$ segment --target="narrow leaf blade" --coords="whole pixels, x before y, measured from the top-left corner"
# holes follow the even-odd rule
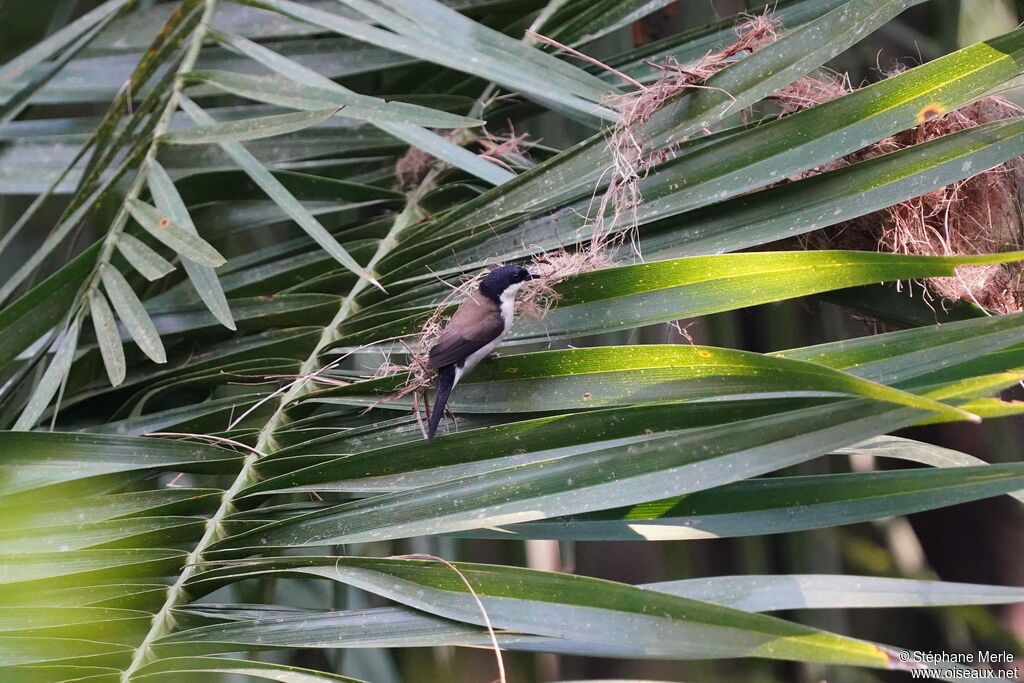
[[[226,260],[208,243],[197,235],[188,232],[168,216],[156,208],[136,198],[128,198],[127,205],[132,216],[147,232],[182,256],[209,267],[216,267],[224,264]]]
[[[173,130],[165,134],[162,139],[167,143],[183,145],[192,145],[214,143],[225,141],[246,141],[281,135],[306,129],[324,122],[340,111],[338,107],[321,110],[306,111],[211,124]]]
[[[98,288],[89,292],[90,311],[97,340],[106,371],[113,387],[119,386],[124,380],[126,373],[126,364],[120,337],[114,315],[103,293]]]
[[[380,129],[450,164],[494,185],[499,185],[515,177],[512,173],[426,128],[410,124],[369,121]],[[215,39],[251,58],[272,70],[298,83],[326,89],[348,92],[346,88],[320,74],[257,43],[225,31],[218,31],[213,34]]]
[[[498,628],[558,638],[569,638],[613,645],[634,645],[649,653],[694,658],[710,658],[747,656],[824,662],[888,668],[891,663],[886,653],[876,645],[771,617],[601,579],[501,566],[464,563],[453,564],[417,559],[337,558],[254,560],[239,567],[211,571],[202,578],[231,577],[232,570],[243,576],[258,572],[316,576],[349,584],[432,614],[474,624],[485,624],[485,619]]]
[[[236,329],[232,313],[222,286],[214,269],[183,256],[182,264],[196,291],[206,306],[222,325],[232,330]],[[148,177],[149,189],[158,208],[169,216],[186,232],[199,235],[184,201],[167,171],[156,160],[152,160]]]
[[[149,281],[154,281],[161,278],[174,270],[174,266],[142,241],[126,233],[122,233],[118,236],[116,245],[118,250],[132,266]]]
[[[378,281],[360,265],[351,256],[304,206],[249,152],[238,142],[226,141],[219,144],[223,150],[234,159],[256,184],[260,186],[279,207],[294,220],[326,251],[348,269],[380,288]],[[197,105],[186,98],[182,98],[181,107],[196,121],[201,124],[208,124],[216,122]]]
[[[76,317],[69,326],[56,350],[50,363],[39,382],[34,389],[23,411],[14,425],[13,430],[18,431],[29,430],[35,425],[63,383],[71,366],[77,346],[79,327],[78,319]]]
[[[309,86],[278,78],[270,78],[220,71],[196,71],[185,75],[188,80],[214,86],[220,89],[243,97],[275,105],[308,111],[321,112],[326,109],[337,110],[344,107],[344,116],[371,121],[411,124],[441,128],[463,128],[483,125],[483,121],[414,105],[393,101],[389,102],[376,98],[358,94]]]
[[[113,266],[103,265],[100,271],[103,284],[115,310],[136,343],[143,352],[156,363],[166,363],[166,353],[159,335],[145,308],[125,278]]]

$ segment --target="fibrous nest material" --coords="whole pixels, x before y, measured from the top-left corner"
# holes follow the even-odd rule
[[[495,135],[484,129],[484,135],[473,142],[479,149],[478,156],[505,168],[511,168],[510,160],[514,162],[526,159],[529,149],[536,144],[527,133],[517,134],[509,121],[507,135]],[[422,182],[433,165],[440,162],[437,158],[415,146],[411,146],[395,163],[395,188],[401,191],[409,191],[415,189]],[[462,131],[451,131],[444,137],[458,145],[461,136],[466,134]]]
[[[820,248],[875,250],[918,255],[971,255],[1024,248],[1019,190],[1024,184],[1024,163],[1018,158],[958,182],[832,228],[813,233],[804,243]],[[918,125],[850,154],[788,179],[792,181],[914,146],[952,133],[1021,114],[1020,108],[998,97],[989,97],[952,111],[945,111],[941,104],[923,108]],[[755,17],[737,26],[737,42],[719,53],[708,55],[684,70],[671,63],[664,66],[667,75],[651,88],[654,98],[646,100],[645,92],[628,96],[641,102],[634,108],[640,119],[647,118],[681,87],[696,87],[737,57],[770,44],[782,34],[781,25],[771,17]],[[959,266],[956,277],[927,279],[928,288],[945,299],[971,301],[989,310],[1001,313],[1021,311],[1024,306],[1024,287],[1018,265]],[[804,77],[770,95],[782,117],[854,92],[849,76],[822,69],[817,74]],[[620,149],[628,149],[630,145],[619,143]]]
[[[412,146],[397,160],[395,167],[396,189],[406,191],[413,189],[419,185],[433,164],[438,161],[435,157],[417,147]]]
[[[979,254],[1021,249],[1024,245],[1018,189],[1024,185],[1024,163],[1016,159],[936,190],[811,235],[806,241],[814,247],[886,251],[900,254],[949,256]],[[918,125],[886,138],[827,167],[813,170],[808,175],[905,149],[946,135],[1020,114],[1020,108],[998,97],[989,97],[946,113],[938,105],[922,110]],[[955,301],[968,300],[990,311],[1005,313],[1020,311],[1024,302],[1024,293],[1019,266],[1012,264],[958,266],[955,277],[929,278],[928,289],[943,298]],[[816,103],[811,100],[804,107]]]
[[[663,72],[657,81],[645,86],[610,68],[635,86],[634,91],[608,99],[606,103],[621,114],[607,139],[612,162],[603,177],[608,181],[594,201],[588,221],[589,239],[574,250],[563,249],[539,255],[527,267],[539,277],[521,290],[517,311],[527,317],[542,318],[558,297],[555,285],[566,278],[613,263],[617,249],[636,232],[635,209],[642,202],[638,184],[651,167],[667,158],[668,150],[645,150],[636,132],[668,100],[688,90],[707,88],[706,81],[729,64],[777,40],[782,33],[781,20],[766,15],[748,18],[736,27],[736,41],[719,51],[710,53],[684,67],[671,60],[655,66]],[[1023,246],[1017,188],[1024,183],[1024,164],[1018,159],[925,195],[814,234],[805,242],[819,248],[846,248],[926,255],[980,254]],[[938,107],[922,110],[920,124],[849,155],[789,178],[789,182],[909,147],[955,132],[1018,114],[1018,108],[1001,99],[991,97],[948,113]],[[960,267],[955,278],[933,278],[927,282],[937,294],[950,299],[968,299],[997,312],[1021,311],[1022,291],[1019,272],[1002,265]],[[456,287],[430,315],[413,342],[409,366],[389,366],[389,371],[408,370],[410,380],[393,398],[425,390],[433,374],[426,369],[427,354],[443,330],[448,309],[478,287],[482,273]],[[847,75],[823,70],[800,79],[770,96],[782,117],[855,91]],[[412,153],[402,163],[417,171],[424,161]],[[542,41],[569,50],[556,42],[536,35]],[[507,139],[519,143],[514,130]]]
[[[1024,165],[1018,158],[963,180],[886,209],[878,222],[880,227],[879,244],[894,253],[948,255],[989,253],[1019,249],[1024,246],[1018,190],[1024,183]],[[1021,310],[1023,293],[1018,265],[994,265],[959,266],[956,277],[931,279],[928,284],[939,295],[952,300],[967,299],[989,310],[1005,313]],[[954,132],[1019,114],[1019,108],[1002,99],[990,97],[956,110],[929,119],[914,128],[882,141],[877,145],[879,153],[888,153]]]
[[[685,68],[670,58],[663,64],[647,63],[662,72],[661,77],[648,86],[632,81],[637,86],[633,91],[609,98],[606,103],[620,114],[620,119],[610,132],[608,147],[613,161],[608,171],[610,179],[600,199],[593,223],[592,248],[600,248],[604,242],[616,244],[635,233],[635,210],[642,200],[638,187],[639,182],[655,164],[665,160],[667,150],[650,150],[645,154],[643,143],[637,136],[637,128],[649,120],[669,100],[688,90],[709,88],[705,83],[710,77],[738,59],[774,41],[780,24],[779,20],[766,16],[757,16],[740,23],[735,30],[737,40],[719,52],[709,52]],[[632,218],[624,228],[624,217]]]

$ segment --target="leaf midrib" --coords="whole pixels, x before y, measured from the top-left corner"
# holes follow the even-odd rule
[[[152,644],[173,631],[171,612],[185,600],[184,586],[196,573],[206,549],[223,537],[223,522],[233,510],[236,495],[252,483],[254,466],[262,458],[279,450],[273,435],[288,421],[285,412],[290,404],[310,391],[308,381],[298,381],[278,399],[275,410],[261,430],[254,450],[245,457],[239,473],[230,487],[224,492],[217,510],[207,521],[205,532],[188,557],[182,571],[168,591],[168,597],[158,613],[154,616],[153,625],[136,651],[131,664],[122,676],[122,681],[129,681],[133,672],[149,661]],[[365,275],[360,275],[329,324],[324,327],[317,343],[297,373],[300,377],[312,375],[320,369],[319,356],[324,349],[337,338],[339,326],[358,309],[355,299],[357,294],[371,284]],[[418,189],[409,196],[406,207],[396,218],[389,232],[380,242],[364,273],[372,273],[376,264],[398,244],[397,237],[402,230],[419,220],[418,202],[432,185],[437,174],[435,170],[427,175]],[[208,8],[216,4],[217,0],[207,0]],[[204,33],[207,22],[203,21]]]

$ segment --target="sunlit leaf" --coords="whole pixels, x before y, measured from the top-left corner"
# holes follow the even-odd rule
[[[645,589],[573,575],[514,568],[462,563],[455,565],[416,559],[320,558],[291,558],[242,565],[255,572],[307,574],[344,582],[437,615],[477,624],[484,623],[483,611],[494,627],[548,636],[630,645],[650,654],[674,654],[688,658],[748,656],[842,663],[888,668],[888,656],[878,646],[762,615],[758,615]],[[210,571],[202,580],[213,582],[231,573],[231,569]]]
[[[778,364],[761,355],[728,349],[692,346],[649,345],[630,347],[606,347],[534,353],[501,358],[481,367],[459,384],[450,404],[453,408],[471,412],[524,412],[542,410],[564,410],[713,396],[719,397],[776,392],[826,392],[867,397],[938,412],[954,418],[971,419],[961,411],[924,398],[896,391],[883,385],[863,382],[845,373],[831,372],[816,363]],[[307,400],[368,405],[378,401],[399,386],[402,376],[364,382],[318,392]],[[600,375],[601,383],[592,382],[592,375]]]

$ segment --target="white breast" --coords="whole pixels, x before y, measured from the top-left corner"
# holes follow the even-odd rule
[[[470,371],[482,360],[492,353],[503,339],[509,330],[514,316],[515,300],[516,293],[524,283],[518,283],[508,286],[500,296],[500,313],[503,324],[503,328],[500,334],[491,342],[467,357],[461,368],[456,366],[455,379],[456,385],[462,376]]]

